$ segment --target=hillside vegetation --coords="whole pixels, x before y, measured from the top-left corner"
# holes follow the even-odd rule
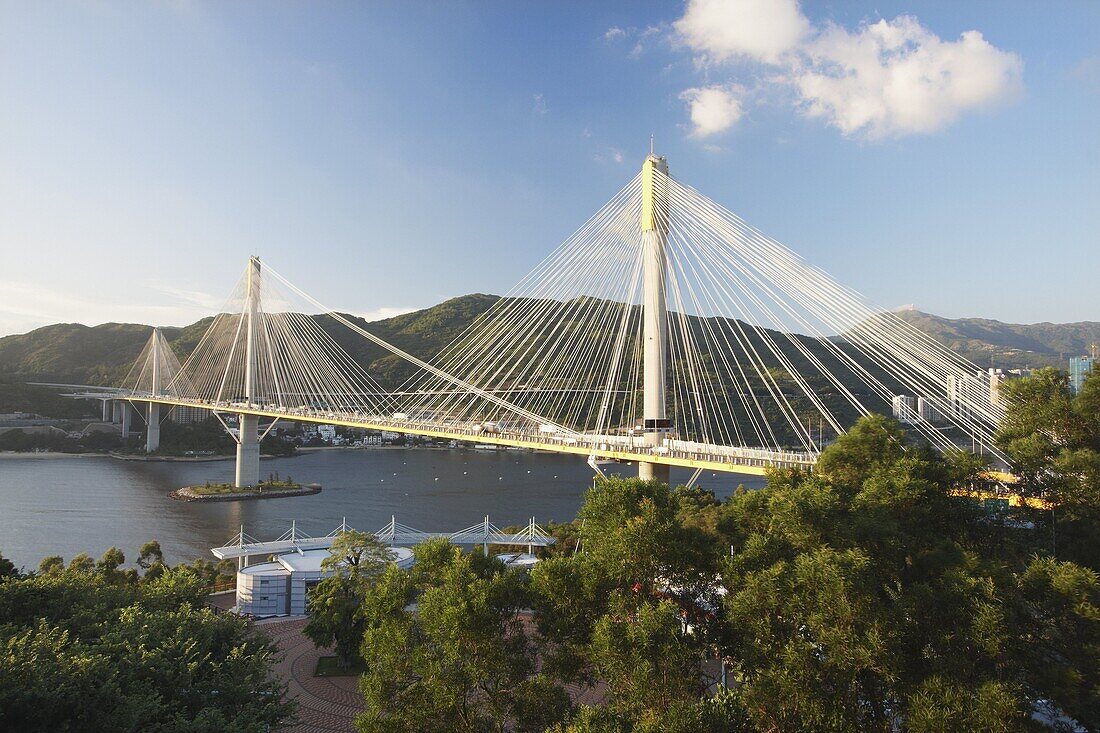
[[[1050,366],[1066,369],[1066,359],[1072,356],[1087,354],[1092,344],[1100,344],[1100,322],[1090,321],[1061,324],[1050,323],[1024,324],[1012,324],[988,319],[972,318],[950,319],[914,310],[897,312],[898,316],[945,345],[983,367],[994,366],[1004,368],[1032,368]]]
[[[23,334],[0,338],[0,412],[18,410],[35,411],[60,417],[77,417],[93,408],[90,404],[60,400],[51,390],[25,385],[29,381],[120,385],[149,337],[149,325],[108,323],[92,327],[79,324],[54,324]],[[1005,367],[1056,365],[1064,368],[1063,354],[1085,353],[1091,343],[1100,342],[1100,323],[1014,325],[980,319],[947,319],[913,310],[899,314],[908,322],[984,367],[992,362]],[[473,294],[448,300],[433,307],[371,323],[350,314],[345,317],[396,346],[429,361],[500,300],[499,295]],[[319,325],[386,388],[394,388],[414,372],[414,367],[328,317],[316,316]],[[181,361],[185,360],[209,325],[209,317],[182,328],[169,327],[162,330]],[[816,340],[806,339],[807,348],[839,375],[846,373]],[[797,368],[810,378],[810,383],[825,392],[831,391],[826,383],[816,384],[816,370],[800,363],[803,357],[792,353]],[[866,388],[852,377],[846,380],[857,395],[866,396]],[[846,418],[847,407],[838,402],[830,407]],[[811,406],[795,403],[795,410],[813,413]],[[767,366],[782,371],[779,362]]]

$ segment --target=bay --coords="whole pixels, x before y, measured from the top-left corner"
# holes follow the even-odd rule
[[[532,516],[540,524],[573,520],[592,481],[592,472],[581,457],[530,452],[416,448],[374,448],[370,449],[327,449],[261,461],[261,476],[276,472],[300,482],[320,482],[324,491],[313,496],[214,503],[182,502],[169,498],[166,493],[180,486],[232,480],[234,461],[196,462],[126,462],[105,456],[0,455],[0,553],[20,567],[32,570],[45,555],[62,555],[66,560],[83,551],[97,557],[110,546],[118,546],[132,562],[144,541],[158,539],[170,563],[212,557],[209,548],[226,543],[243,525],[247,534],[259,540],[275,539],[295,521],[299,530],[314,536],[327,534],[345,520],[356,529],[378,530],[395,515],[398,522],[426,531],[455,531],[480,523],[486,514],[497,527],[526,523]],[[765,482],[757,477],[705,473],[698,483],[723,498],[741,483],[756,488]],[[612,464],[601,467],[606,471],[636,476],[636,466]],[[687,482],[691,472],[674,468],[672,482]]]

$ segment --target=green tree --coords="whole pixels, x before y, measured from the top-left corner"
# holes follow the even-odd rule
[[[534,649],[518,615],[524,578],[498,563],[477,568],[474,558],[440,540],[417,546],[417,570],[411,573],[390,567],[363,608],[367,627],[362,648],[368,667],[359,684],[366,700],[366,709],[356,722],[360,731],[542,731],[566,715],[569,705],[565,692],[545,676],[536,674]],[[415,613],[407,609],[414,599],[418,607]]]
[[[164,565],[164,558],[160,543],[156,540],[151,540],[140,546],[137,563],[140,567],[146,570],[155,565]]]
[[[717,502],[706,493],[682,489],[671,492],[664,484],[617,478],[597,481],[587,495],[578,517],[580,553],[546,559],[531,571],[531,589],[546,671],[569,681],[607,684],[610,709],[599,713],[581,709],[569,730],[675,730],[682,719],[689,730],[698,720],[698,704],[705,684],[699,662],[720,636],[720,618],[707,619],[708,609],[718,609],[715,581],[721,545],[707,527],[713,526]]]
[[[1023,684],[1037,696],[1053,699],[1064,712],[1093,730],[1100,729],[1100,584],[1096,572],[1069,562],[1060,562],[1048,557],[1036,557],[1015,578],[1018,590],[1012,622],[1016,631],[1013,642],[1025,673]]]
[[[1022,566],[1013,552],[1001,557],[991,552],[994,523],[969,501],[949,494],[960,482],[973,479],[980,465],[956,455],[941,456],[909,442],[897,425],[870,417],[825,451],[814,474],[782,471],[770,475],[767,489],[737,493],[723,505],[717,526],[734,548],[723,574],[728,637],[723,646],[735,683],[722,705],[735,730],[893,731],[901,720],[911,730],[1024,730],[1032,706],[1045,699],[1090,727],[1094,724],[1096,623],[1095,574],[1079,566],[1040,559]]]
[[[136,563],[144,572],[145,577],[151,579],[163,573],[167,568],[159,541],[151,540],[140,546],[138,557]]]
[[[95,567],[95,562],[93,558],[86,553],[80,553],[71,559],[68,566],[68,570],[76,572],[91,572]]]
[[[0,554],[0,580],[7,578],[14,578],[19,576],[19,572],[13,562]]]
[[[329,556],[322,561],[322,568],[333,575],[324,579],[311,591],[308,602],[310,617],[303,632],[318,646],[334,646],[340,667],[347,668],[356,656],[366,627],[360,608],[378,577],[391,560],[391,552],[372,534],[355,531],[349,531],[340,534],[333,543]]]
[[[0,730],[39,731],[238,731],[248,733],[272,730],[290,717],[294,707],[284,699],[285,687],[271,676],[271,666],[276,649],[269,639],[253,631],[245,620],[228,614],[217,614],[203,605],[202,580],[187,568],[172,569],[155,578],[122,584],[82,562],[72,569],[54,568],[52,572],[0,583]]]
[[[1030,519],[1041,531],[1034,534],[1031,549],[1054,553],[1059,557],[1100,570],[1100,498],[1100,375],[1094,373],[1087,378],[1076,396],[1070,391],[1067,373],[1051,368],[1036,371],[1026,378],[1006,381],[1003,391],[1007,408],[997,439],[1000,446],[1010,458],[1012,471],[1018,478],[1015,489],[1026,495],[1045,497],[1058,506],[1052,511],[1031,513]]]
[[[596,622],[591,643],[591,660],[599,677],[607,681],[612,709],[628,718],[649,711],[666,711],[683,702],[699,700],[703,690],[699,649],[683,631],[679,607],[670,600],[648,601],[638,604],[618,595],[607,613]]]
[[[107,549],[96,564],[96,570],[101,573],[108,576],[114,576],[118,573],[118,568],[125,563],[125,554],[118,548],[113,546]]]

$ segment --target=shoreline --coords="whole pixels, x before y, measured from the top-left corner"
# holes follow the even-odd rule
[[[0,451],[0,460],[24,458],[37,459],[92,458],[111,458],[117,460],[133,462],[165,462],[198,463],[236,460],[234,455],[194,456],[166,456],[118,453],[114,451],[103,452],[97,451],[89,451],[78,453],[71,453],[59,451]],[[370,445],[357,447],[353,446],[309,446],[297,447],[295,453],[285,456],[261,455],[260,459],[290,458],[309,453],[329,451],[401,450],[464,451],[475,451],[479,453],[491,453],[506,450],[502,448],[491,451],[477,449],[470,443],[453,447],[444,445]],[[526,449],[518,452],[528,452],[545,453],[549,451]]]
[[[125,454],[113,452],[105,454],[116,460],[146,462],[188,462],[193,463],[212,462],[230,460],[234,460],[234,456],[230,455],[196,456],[149,456],[137,454]]]

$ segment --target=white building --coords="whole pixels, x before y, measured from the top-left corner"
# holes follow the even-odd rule
[[[237,572],[236,587],[236,608],[239,613],[261,617],[283,615],[302,615],[306,613],[308,594],[322,579],[332,575],[331,571],[322,570],[321,562],[330,555],[329,549],[292,550],[279,555],[273,561],[243,567]],[[413,563],[413,554],[410,549],[402,547],[392,547],[393,563],[400,568],[409,568]]]
[[[910,424],[914,424],[917,420],[917,413],[915,409],[914,400],[912,397],[905,395],[896,395],[892,401],[892,411],[893,417],[901,423]]]
[[[917,397],[917,414],[921,419],[930,423],[937,424],[943,422],[943,418],[939,410],[929,400],[924,397]]]
[[[979,413],[980,407],[990,402],[991,391],[987,380],[988,374],[980,372],[976,375],[966,375],[959,377],[952,375],[947,376],[947,398],[951,416],[957,419],[974,419]]]
[[[321,424],[323,425],[318,425],[317,430],[319,436],[325,443],[333,443],[335,440],[337,432],[335,425],[331,425]]]
[[[1000,387],[1007,377],[1004,371],[1000,369],[991,368],[988,370],[989,380],[989,399],[991,404],[995,405],[999,405],[1001,401]]]

